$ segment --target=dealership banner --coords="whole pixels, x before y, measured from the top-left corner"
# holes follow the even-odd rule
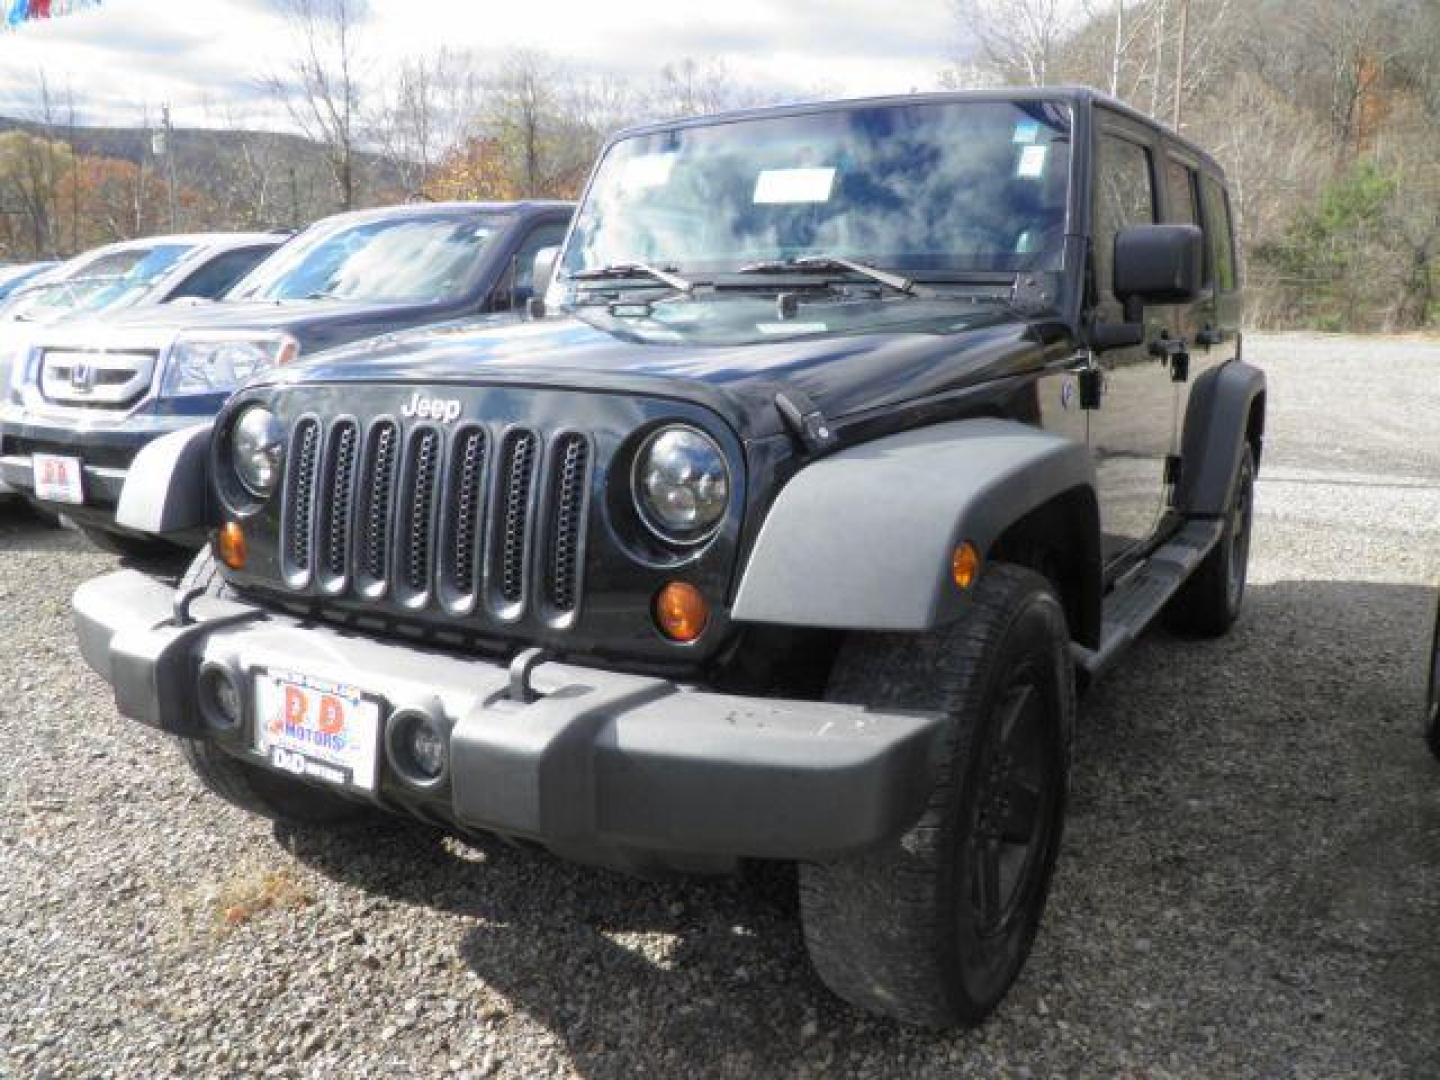
[[[87,8],[97,6],[102,0],[0,0],[0,12],[3,16],[0,26],[11,28],[18,26],[22,23],[31,20],[59,17]]]

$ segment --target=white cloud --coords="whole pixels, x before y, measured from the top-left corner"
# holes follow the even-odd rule
[[[721,60],[738,76],[765,84],[816,87],[847,96],[933,88],[953,46],[956,30],[948,0],[739,0],[702,5],[689,0],[550,0],[538,5],[483,3],[472,0],[372,0],[373,18],[363,38],[380,71],[408,55],[433,51],[443,45],[494,58],[517,46],[540,50],[579,65],[640,78],[652,76],[664,62],[685,57]],[[130,124],[169,101],[179,124],[217,123],[228,113],[252,126],[284,126],[284,119],[257,89],[258,78],[283,66],[287,37],[283,23],[258,0],[109,0],[99,8],[0,34],[0,114],[33,114],[38,104],[37,72],[45,71],[53,92],[72,92],[82,122]]]

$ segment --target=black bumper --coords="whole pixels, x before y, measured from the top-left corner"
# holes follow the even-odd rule
[[[221,664],[248,688],[253,671],[273,665],[357,686],[383,701],[382,723],[399,708],[425,710],[449,730],[449,773],[440,789],[415,791],[382,755],[375,802],[472,828],[532,839],[570,857],[628,866],[656,860],[682,866],[742,857],[824,859],[853,853],[902,832],[918,817],[933,782],[943,739],[943,720],[932,714],[878,713],[856,707],[708,693],[654,678],[544,661],[523,681],[501,663],[328,629],[249,604],[203,598],[192,604],[193,623],[177,625],[171,589],[137,572],[121,571],[89,581],[75,593],[74,608],[81,649],[88,663],[111,682],[121,713],[172,734],[210,738],[238,757],[269,767],[254,749],[251,709],[239,728],[217,733],[201,716],[196,689],[200,664]]]
[[[37,453],[78,457],[82,464],[85,507],[76,509],[92,517],[97,510],[112,519],[131,464],[141,449],[163,434],[193,426],[205,417],[186,416],[146,417],[144,423],[133,428],[116,426],[84,427],[42,422],[6,423],[0,429],[0,483],[13,491],[30,495],[34,492],[32,456]],[[48,504],[59,512],[70,513],[72,508],[59,504]]]

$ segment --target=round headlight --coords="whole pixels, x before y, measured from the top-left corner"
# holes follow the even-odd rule
[[[711,534],[724,516],[729,497],[729,472],[724,456],[716,442],[703,432],[687,426],[671,426],[658,430],[646,441],[636,458],[632,481],[636,506],[643,523],[664,540],[682,544],[699,543]]]
[[[252,406],[244,411],[232,429],[231,448],[232,461],[237,475],[244,487],[253,495],[264,499],[273,493],[279,481],[284,449],[284,429],[280,422],[271,412],[260,406]]]

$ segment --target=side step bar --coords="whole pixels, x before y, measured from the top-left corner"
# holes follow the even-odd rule
[[[1105,597],[1100,647],[1094,650],[1072,643],[1072,655],[1078,667],[1093,679],[1103,673],[1126,646],[1139,636],[1220,540],[1224,525],[1220,519],[1190,521],[1172,538],[1156,550]]]

